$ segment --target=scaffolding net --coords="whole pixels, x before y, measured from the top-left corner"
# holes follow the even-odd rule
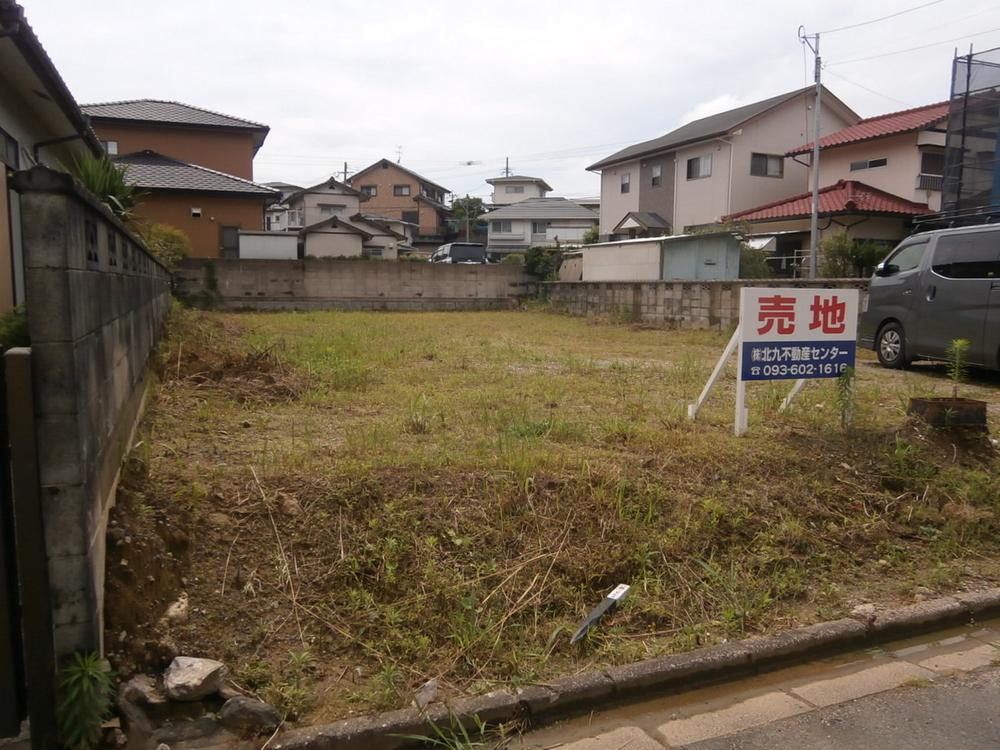
[[[942,201],[942,215],[954,217],[985,217],[1000,213],[1000,48],[956,57],[954,61],[946,143]]]

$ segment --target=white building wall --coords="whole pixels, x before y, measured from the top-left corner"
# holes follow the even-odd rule
[[[652,281],[659,280],[661,271],[661,244],[658,240],[652,239],[647,242],[605,243],[583,247],[583,281]]]
[[[720,140],[700,143],[678,150],[675,173],[675,208],[673,229],[675,234],[683,233],[687,227],[716,223],[726,214],[729,201],[730,161],[731,145]],[[711,176],[687,180],[687,163],[689,159],[711,154],[712,160]]]
[[[249,232],[239,231],[239,259],[297,259],[298,234],[283,232]]]
[[[315,231],[306,233],[304,251],[306,256],[321,257],[359,257],[363,255],[362,238],[359,234],[330,231]]]
[[[492,200],[495,205],[508,205],[532,198],[545,197],[545,192],[537,182],[531,181],[525,181],[523,182],[507,182],[494,185]],[[519,187],[523,188],[523,192],[519,193],[506,191],[508,187],[511,188]]]

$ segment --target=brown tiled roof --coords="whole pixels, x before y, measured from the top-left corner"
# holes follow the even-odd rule
[[[857,181],[841,180],[834,184],[821,188],[819,192],[819,215],[824,216],[840,214],[874,214],[904,216],[914,216],[931,213],[927,205],[916,203]],[[792,197],[731,214],[723,220],[756,222],[803,218],[811,215],[811,191]]]
[[[392,166],[410,175],[419,181],[431,186],[445,193],[451,193],[451,190],[440,185],[405,167],[398,163],[383,158],[354,174],[348,181],[353,186],[360,176],[371,170],[384,164]]]
[[[862,120],[853,125],[830,134],[820,139],[821,149],[844,145],[877,138],[925,129],[946,119],[949,111],[949,103],[945,101],[911,109],[885,114]],[[812,152],[813,145],[811,141],[787,153],[791,156]]]
[[[238,194],[252,195],[279,198],[280,192],[266,186],[235,176],[201,166],[180,161],[152,151],[146,150],[116,157],[115,162],[124,166],[126,181],[130,184],[146,190],[164,190]]]

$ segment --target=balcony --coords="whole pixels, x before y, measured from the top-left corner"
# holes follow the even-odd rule
[[[943,186],[943,175],[923,174],[919,174],[917,181],[917,189],[922,190],[926,190],[941,191]]]

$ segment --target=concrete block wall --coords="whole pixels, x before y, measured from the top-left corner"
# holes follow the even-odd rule
[[[862,302],[867,291],[868,279],[820,279],[816,280],[782,279],[748,280],[731,281],[674,282],[670,281],[646,282],[548,282],[540,285],[540,294],[556,309],[579,316],[610,316],[670,327],[696,329],[729,330],[738,325],[740,290],[745,287],[836,288],[854,288],[862,290]]]
[[[12,185],[20,194],[27,311],[29,324],[40,480],[57,656],[81,649],[92,650],[101,648],[106,526],[122,462],[139,416],[145,392],[148,360],[161,335],[170,304],[170,275],[131,232],[68,175],[41,167],[16,174]]]
[[[486,309],[507,307],[513,300],[534,293],[535,282],[517,265],[465,265],[433,264],[424,262],[310,259],[292,260],[185,260],[175,272],[176,293],[182,297],[212,296],[214,304],[224,308],[271,309],[349,309],[420,310]]]

